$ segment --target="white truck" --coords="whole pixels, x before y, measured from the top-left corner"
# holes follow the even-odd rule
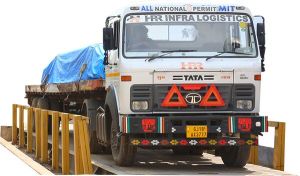
[[[156,149],[172,149],[175,154],[190,154],[201,155],[204,149],[215,150],[215,154],[221,157],[225,165],[235,167],[243,167],[248,159],[251,145],[258,145],[258,135],[268,131],[268,117],[259,115],[261,74],[264,70],[265,37],[264,18],[260,16],[251,16],[249,9],[243,6],[225,5],[208,5],[186,4],[183,5],[150,5],[130,6],[121,13],[107,17],[103,35],[104,60],[106,79],[102,80],[81,81],[73,83],[26,86],[26,95],[31,106],[55,110],[84,114],[90,118],[90,143],[92,152],[111,152],[117,165],[126,166],[133,165],[137,147]]]

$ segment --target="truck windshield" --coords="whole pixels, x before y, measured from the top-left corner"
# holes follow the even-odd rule
[[[125,57],[132,58],[139,58],[152,57],[156,55],[160,55],[161,51],[172,50],[178,50],[179,52],[173,52],[163,57],[207,57],[212,56],[220,52],[224,52],[221,57],[252,57],[256,56],[257,52],[254,34],[252,24],[250,19],[247,15],[237,14],[158,14],[153,14],[127,15],[125,19],[124,51]],[[185,50],[192,50],[195,52],[181,52]]]

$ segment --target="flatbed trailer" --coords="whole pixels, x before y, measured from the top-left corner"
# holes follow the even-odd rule
[[[46,96],[53,99],[57,99],[57,95],[61,98],[63,98],[67,101],[71,101],[76,99],[80,99],[91,97],[102,97],[105,92],[105,80],[101,79],[97,79],[93,80],[82,80],[78,82],[66,83],[49,84],[39,85],[26,85],[25,88],[26,98],[28,98],[28,104],[31,105],[34,98]]]

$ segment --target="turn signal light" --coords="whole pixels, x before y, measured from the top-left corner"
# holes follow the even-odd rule
[[[121,81],[125,81],[123,82],[127,81],[131,81],[132,79],[133,78],[129,75],[123,75],[125,76],[121,76]]]
[[[261,75],[259,73],[258,75],[254,75],[254,80],[260,81],[261,79]]]

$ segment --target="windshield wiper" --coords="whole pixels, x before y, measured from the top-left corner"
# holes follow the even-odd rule
[[[157,58],[161,58],[172,53],[177,52],[194,52],[198,50],[184,50],[181,49],[177,50],[167,50],[159,51],[163,54],[155,56],[151,56],[151,57],[145,60],[146,61],[150,62],[151,61]]]
[[[212,58],[216,58],[221,55],[227,53],[234,54],[249,55],[253,55],[251,53],[247,53],[237,52],[225,51],[221,51],[223,52],[217,52],[218,54],[211,56],[207,57],[206,60],[207,61]]]

